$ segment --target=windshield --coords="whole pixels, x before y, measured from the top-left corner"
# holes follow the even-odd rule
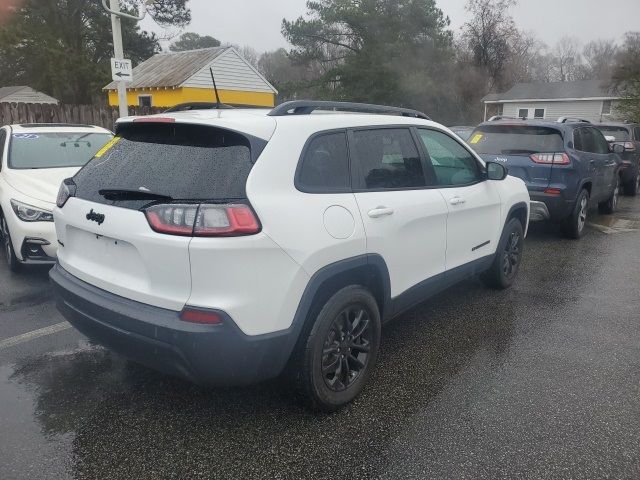
[[[606,136],[611,136],[615,137],[615,141],[626,141],[630,140],[630,135],[626,128],[622,127],[612,126],[598,126],[597,128]]]
[[[563,151],[564,147],[563,139],[560,132],[554,128],[526,125],[484,125],[475,129],[469,140],[470,145],[478,154],[525,154]]]
[[[95,133],[66,131],[41,133],[43,132],[13,133],[11,140],[8,166],[13,169],[40,169],[84,166],[95,154],[112,136],[107,133]]]

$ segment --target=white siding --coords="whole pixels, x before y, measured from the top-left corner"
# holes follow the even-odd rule
[[[221,90],[234,90],[260,92],[277,93],[275,89],[232,48],[225,51],[187,80],[181,85],[182,87],[211,88],[212,84],[211,76],[209,68],[213,69],[217,87]]]
[[[508,116],[517,116],[519,109],[526,108],[545,108],[545,120],[550,120],[554,121],[561,117],[572,117],[579,118],[595,122],[599,122],[601,118],[603,100],[583,100],[581,101],[536,102],[522,103],[503,103],[503,115]],[[605,120],[609,117],[605,116],[601,119]]]

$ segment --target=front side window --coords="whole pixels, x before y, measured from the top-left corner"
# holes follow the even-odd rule
[[[444,133],[433,130],[423,129],[419,129],[419,135],[427,152],[433,168],[438,185],[444,186],[467,185],[481,180],[481,174],[478,162],[473,155],[458,142]]]
[[[594,137],[595,153],[602,154],[609,154],[610,152],[609,145],[604,136],[603,133],[598,130],[593,128],[589,128],[589,129]]]
[[[66,131],[53,133],[49,132],[12,133],[8,166],[13,169],[40,169],[84,166],[112,137],[109,133],[95,133]]]
[[[326,192],[344,191],[350,189],[349,161],[346,136],[346,132],[334,132],[318,135],[310,141],[304,153],[296,184],[302,191],[315,192],[319,193]]]
[[[581,148],[577,148],[575,149],[590,153],[603,154],[609,154],[609,149],[608,144],[600,131],[593,128],[582,128],[580,133],[581,139]]]
[[[373,190],[384,189],[413,188],[425,186],[426,184],[420,156],[409,129],[403,128],[395,129],[382,129],[362,130],[353,132],[354,141],[352,147],[353,157],[356,167],[354,173],[354,187]]]

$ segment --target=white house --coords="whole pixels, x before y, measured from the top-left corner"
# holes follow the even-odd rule
[[[596,122],[611,119],[612,107],[620,97],[611,93],[605,83],[600,80],[585,80],[587,81],[518,83],[507,92],[487,95],[482,100],[485,107],[485,120],[492,115],[500,115],[533,119],[556,120],[560,117],[574,117]]]

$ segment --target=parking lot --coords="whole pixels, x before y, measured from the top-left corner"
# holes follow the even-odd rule
[[[463,283],[410,311],[384,329],[381,356],[373,380],[355,402],[333,415],[313,415],[303,408],[279,380],[245,389],[205,389],[142,368],[88,342],[65,323],[55,308],[45,267],[11,276],[0,259],[0,479],[54,478],[121,479],[194,478],[640,478],[640,198],[623,198],[619,212],[612,217],[592,217],[590,229],[581,241],[563,240],[551,225],[535,225],[530,232],[520,277],[512,289],[500,292],[486,290],[477,280]]]

